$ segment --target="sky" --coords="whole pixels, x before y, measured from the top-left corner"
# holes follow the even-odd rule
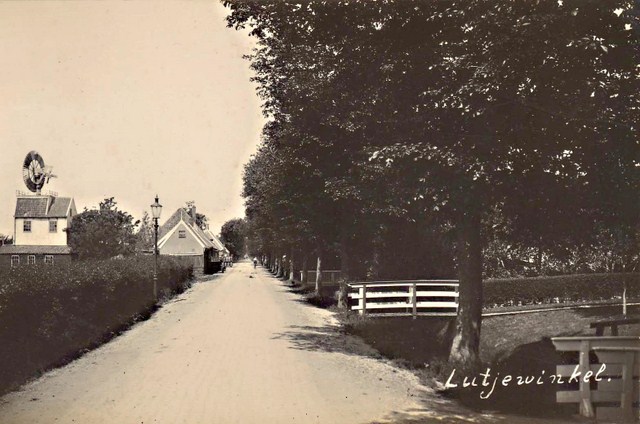
[[[74,198],[78,210],[95,207],[105,197],[114,197],[119,207],[139,219],[158,193],[163,209],[160,224],[186,202],[195,200],[197,209],[209,218],[211,229],[218,233],[225,220],[243,216],[242,167],[256,150],[263,121],[247,61],[241,56],[251,52],[253,41],[246,33],[225,28],[226,9],[216,1],[167,2],[163,1],[109,2],[40,1],[36,2],[0,1],[0,186],[0,233],[12,234],[16,190],[27,191],[22,179],[22,163],[28,151],[37,150],[57,177],[43,188]]]

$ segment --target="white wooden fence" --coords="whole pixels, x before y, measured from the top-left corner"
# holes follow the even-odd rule
[[[365,314],[376,316],[456,316],[458,308],[458,280],[408,280],[406,281],[386,281],[360,282],[349,284],[350,291],[349,296],[351,300],[350,309],[359,311],[360,314]]]
[[[572,336],[568,337],[555,337],[551,339],[558,352],[576,352],[578,364],[568,365],[557,365],[556,374],[567,382],[577,370],[580,374],[574,381],[574,390],[559,389],[556,394],[557,403],[578,403],[580,414],[586,417],[595,417],[599,420],[611,422],[636,421],[640,418],[637,403],[639,399],[638,378],[640,374],[640,336]],[[598,362],[594,364],[589,356],[592,351],[596,353]]]

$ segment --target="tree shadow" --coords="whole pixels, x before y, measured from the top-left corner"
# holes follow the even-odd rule
[[[280,333],[276,333],[272,338],[278,340],[286,340],[291,344],[290,348],[299,350],[321,352],[340,353],[348,355],[364,356],[379,359],[384,359],[377,351],[365,343],[362,339],[348,334],[339,326],[328,325],[320,326],[300,326],[295,325],[287,327],[291,330]]]
[[[490,376],[487,380],[490,385],[482,388],[482,376],[477,379],[478,387],[459,387],[447,391],[448,395],[459,400],[466,406],[479,411],[494,410],[502,413],[513,414],[530,417],[568,418],[577,412],[576,405],[568,404],[557,404],[556,399],[556,391],[561,390],[567,390],[565,386],[559,385],[550,377],[555,374],[556,365],[577,363],[577,359],[570,354],[564,354],[556,351],[550,339],[546,337],[538,341],[518,346],[507,356],[501,358],[489,366],[490,370]],[[480,398],[482,393],[486,397],[494,381],[494,377],[498,379],[493,392],[485,399]],[[506,376],[511,376],[512,380],[508,383],[506,387],[501,385],[501,381]],[[463,376],[459,376],[457,383],[461,383]],[[531,378],[527,384],[527,378]]]

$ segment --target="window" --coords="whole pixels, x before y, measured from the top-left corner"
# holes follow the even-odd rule
[[[179,230],[178,233],[179,238],[186,238],[186,231],[184,230]]]
[[[31,232],[31,221],[29,220],[25,220],[23,223],[23,232]]]
[[[52,219],[50,220],[49,221],[49,232],[55,233],[56,231],[57,233],[57,219]]]
[[[46,264],[53,265],[54,261],[54,259],[52,255],[45,255],[44,259],[44,263]]]
[[[11,266],[15,266],[19,265],[20,261],[20,259],[19,255],[12,255],[11,258]]]
[[[32,265],[36,264],[35,263],[35,255],[28,255],[27,259],[27,264]]]

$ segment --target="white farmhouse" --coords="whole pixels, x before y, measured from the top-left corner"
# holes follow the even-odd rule
[[[60,261],[68,261],[70,257],[70,250],[65,229],[70,225],[72,217],[78,213],[73,198],[52,196],[53,195],[18,195],[14,217],[14,245],[0,246],[0,264],[14,266],[25,264],[45,263],[50,264]]]

